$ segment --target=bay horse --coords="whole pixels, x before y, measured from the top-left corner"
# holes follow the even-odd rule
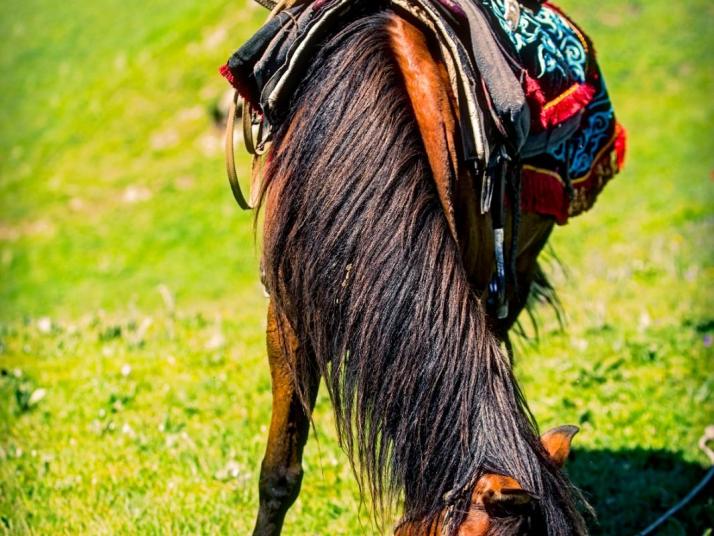
[[[390,9],[381,8],[349,22],[323,42],[293,94],[285,120],[274,130],[261,175],[259,202],[264,212],[263,281],[269,293],[267,346],[272,382],[273,403],[267,448],[261,465],[256,536],[279,536],[288,509],[298,496],[303,475],[301,460],[321,377],[333,402],[340,442],[353,464],[362,489],[367,490],[377,512],[384,512],[401,499],[405,513],[395,532],[400,536],[512,534],[585,534],[588,530],[580,510],[589,508],[561,470],[577,427],[560,427],[540,437],[502,346],[540,274],[537,258],[553,228],[555,218],[507,207],[506,241],[516,245],[512,265],[515,276],[507,287],[508,315],[499,319],[487,309],[486,298],[495,263],[490,214],[477,212],[478,194],[471,177],[459,159],[458,108],[441,56],[420,28]]]

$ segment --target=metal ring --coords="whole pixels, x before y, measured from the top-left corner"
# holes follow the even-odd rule
[[[244,142],[247,150],[251,155],[259,156],[265,153],[270,134],[269,129],[266,128],[266,123],[264,117],[251,107],[247,101],[243,100],[243,107],[242,122]]]

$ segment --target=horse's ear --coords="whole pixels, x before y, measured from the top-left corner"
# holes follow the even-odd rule
[[[541,441],[545,449],[554,463],[561,467],[563,466],[570,452],[572,439],[579,430],[578,426],[570,425],[564,425],[550,430],[541,436]]]
[[[514,508],[520,507],[529,503],[538,497],[523,489],[517,481],[510,477],[494,474],[486,474],[480,478],[474,490],[472,497],[472,502],[483,506],[487,511],[496,508],[509,511]]]

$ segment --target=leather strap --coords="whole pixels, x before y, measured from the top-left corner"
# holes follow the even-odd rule
[[[244,196],[240,186],[235,166],[234,149],[234,138],[235,120],[237,111],[239,94],[235,91],[229,110],[226,126],[225,139],[225,153],[226,169],[233,196],[242,210],[250,210],[255,207],[249,203]],[[243,113],[244,137],[245,132],[246,120],[250,125],[249,111],[245,109],[248,105],[244,102]],[[253,141],[252,134],[246,139],[246,146]]]

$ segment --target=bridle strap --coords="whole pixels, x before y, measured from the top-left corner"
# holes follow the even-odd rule
[[[234,138],[235,122],[238,105],[239,94],[236,90],[232,99],[227,119],[225,135],[225,157],[227,174],[233,195],[241,209],[246,210],[250,210],[254,207],[244,196],[240,186],[235,165],[234,146]],[[246,121],[248,124],[248,128],[250,128],[250,119],[248,110],[246,110],[246,103],[244,103],[243,110],[243,118],[244,138],[247,144],[253,142],[252,132],[246,138]]]

